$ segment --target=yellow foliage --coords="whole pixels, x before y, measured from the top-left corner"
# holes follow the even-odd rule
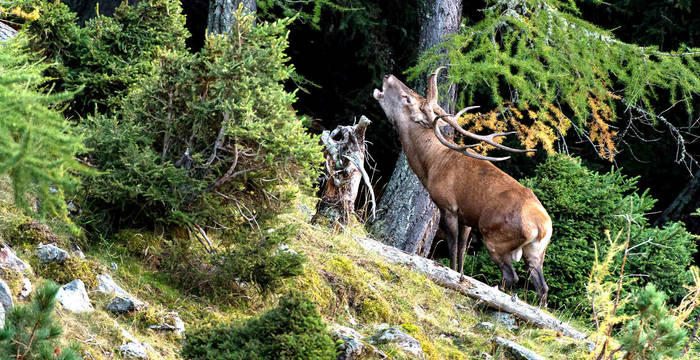
[[[557,139],[559,134],[565,135],[572,125],[570,120],[559,108],[548,102],[545,109],[532,109],[525,103],[523,112],[506,103],[503,111],[493,110],[486,113],[475,113],[467,114],[458,119],[458,123],[463,126],[469,131],[476,133],[486,130],[490,132],[506,132],[514,128],[521,143],[525,148],[535,148],[539,145],[549,153],[555,152],[554,143]],[[473,148],[477,153],[484,154],[495,147],[481,143]],[[596,137],[606,139],[612,136],[606,137],[609,132],[606,126],[605,131],[596,132]],[[495,141],[502,143],[504,137],[497,137]]]
[[[686,320],[697,307],[700,306],[700,271],[698,267],[692,266],[690,270],[692,275],[694,284],[692,285],[685,286],[689,291],[687,295],[683,298],[678,306],[671,311],[676,319],[676,326],[686,326]]]
[[[608,104],[594,96],[588,96],[588,103],[590,107],[592,115],[590,120],[587,125],[590,132],[590,139],[597,145],[600,156],[609,160],[612,161],[617,151],[613,138],[617,135],[617,132],[610,130],[608,123],[605,121],[611,121],[614,117],[614,113]]]
[[[4,7],[0,7],[0,15],[5,14],[9,14],[27,20],[37,20],[39,17],[39,10],[35,9],[30,12],[26,12],[19,7],[15,7],[9,10],[5,9]]]

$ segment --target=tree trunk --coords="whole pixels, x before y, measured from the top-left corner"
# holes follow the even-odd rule
[[[373,200],[369,178],[364,168],[365,152],[365,134],[367,126],[371,123],[367,117],[362,116],[357,124],[352,126],[339,126],[331,132],[327,130],[322,133],[321,139],[324,149],[325,166],[327,174],[327,179],[323,187],[321,198],[317,205],[317,212],[312,218],[312,222],[316,222],[322,217],[327,218],[332,225],[337,222],[341,224],[347,224],[351,215],[354,214],[355,203],[358,193],[360,183],[364,180],[369,188]]]
[[[207,26],[207,30],[209,34],[221,34],[230,33],[234,22],[233,14],[242,3],[244,10],[252,14],[255,16],[257,12],[256,0],[210,0],[209,5],[209,10]]]
[[[378,205],[376,218],[370,223],[369,229],[373,234],[387,243],[409,253],[424,256],[429,254],[434,237],[439,225],[439,211],[435,204],[431,201],[427,192],[409,166],[402,151],[399,157],[390,181]],[[440,43],[446,36],[457,32],[461,20],[462,4],[461,0],[425,0],[421,8],[421,24],[419,46],[420,54]],[[455,95],[455,90],[452,86],[449,91],[440,94],[440,105],[448,112],[452,111]],[[426,88],[426,79],[419,79],[416,85],[416,90],[424,93]]]
[[[700,170],[698,170],[672,203],[664,210],[662,214],[657,220],[655,225],[660,226],[669,221],[683,221],[686,225],[686,229],[691,232],[697,234],[700,230],[700,225],[695,216],[691,216],[700,206]]]

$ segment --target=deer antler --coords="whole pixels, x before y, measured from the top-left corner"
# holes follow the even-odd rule
[[[458,132],[463,135],[476,140],[481,141],[500,149],[517,153],[534,152],[534,149],[519,149],[508,147],[496,142],[494,138],[513,134],[516,132],[496,133],[485,135],[478,135],[464,129],[457,123],[456,119],[459,119],[462,115],[468,111],[480,107],[478,106],[471,106],[460,110],[456,115],[448,114],[443,114],[434,117],[433,124],[435,135],[442,144],[451,149],[459,152],[467,156],[483,160],[496,161],[501,161],[509,159],[511,157],[493,157],[483,156],[466,150],[478,144],[459,146],[455,145],[446,140],[439,128],[439,122],[441,120],[453,127]],[[426,99],[430,107],[437,106],[438,91],[437,88],[437,77],[440,71],[446,67],[440,66],[428,77],[428,87]]]

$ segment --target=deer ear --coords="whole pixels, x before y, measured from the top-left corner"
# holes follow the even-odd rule
[[[411,112],[410,117],[411,121],[421,124],[424,126],[428,126],[429,124],[428,117],[419,107],[415,106],[411,108]]]

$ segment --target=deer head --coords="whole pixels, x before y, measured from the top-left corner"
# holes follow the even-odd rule
[[[463,145],[456,145],[447,140],[441,132],[440,126],[446,124],[454,128],[457,133],[472,139],[484,142],[502,150],[519,153],[535,151],[530,149],[523,150],[508,147],[495,142],[494,138],[512,134],[515,132],[495,133],[488,135],[478,135],[464,129],[456,122],[464,113],[479,106],[473,106],[463,109],[454,115],[446,113],[438,104],[438,97],[437,78],[440,71],[445,67],[438,67],[433,73],[429,75],[427,95],[424,99],[393,75],[386,75],[383,79],[382,90],[375,89],[372,96],[377,100],[390,121],[399,131],[411,122],[418,124],[425,128],[433,128],[436,137],[443,145],[464,155],[482,160],[499,161],[505,160],[510,157],[493,157],[480,155],[467,149],[477,146],[479,144]]]

